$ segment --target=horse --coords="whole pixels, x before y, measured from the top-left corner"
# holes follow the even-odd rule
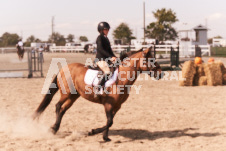
[[[18,57],[19,57],[19,60],[22,60],[24,55],[24,50],[23,46],[16,45]]]
[[[84,64],[76,63],[68,64],[68,68],[70,72],[73,83],[78,94],[72,94],[70,91],[70,83],[67,83],[67,77],[64,73],[62,68],[57,76],[53,79],[52,84],[55,84],[57,86],[54,88],[49,86],[49,93],[45,95],[42,101],[37,109],[33,115],[34,119],[38,118],[50,103],[53,97],[59,89],[61,96],[59,101],[56,105],[56,119],[55,124],[51,127],[51,131],[55,134],[59,129],[61,122],[62,118],[65,113],[73,104],[80,96],[92,102],[101,104],[104,106],[107,119],[107,124],[100,128],[92,129],[87,135],[94,135],[103,132],[103,141],[112,141],[108,136],[109,129],[113,123],[113,119],[117,112],[121,107],[122,104],[126,101],[129,96],[129,92],[132,87],[124,87],[121,93],[110,93],[108,94],[104,93],[95,98],[95,93],[91,92],[90,94],[86,94],[86,85],[84,81],[85,74],[89,67],[85,67]],[[118,90],[117,86],[122,85],[124,86],[129,85],[133,85],[139,75],[140,72],[145,71],[152,71],[154,74],[154,78],[160,79],[163,73],[159,64],[155,61],[152,65],[148,65],[148,59],[152,58],[152,52],[151,54],[152,47],[151,47],[143,51],[143,50],[138,51],[135,53],[129,53],[125,56],[123,64],[119,65],[118,70],[119,74],[121,72],[126,73],[121,75],[120,79],[119,76],[113,85]],[[61,77],[61,84],[63,81],[66,92],[63,93],[62,87],[60,85],[59,77]],[[113,87],[107,87],[108,92],[113,92]],[[131,74],[135,78],[128,80],[128,75],[130,78]],[[89,87],[92,88],[92,86]]]

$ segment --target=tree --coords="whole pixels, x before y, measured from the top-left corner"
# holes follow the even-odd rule
[[[118,39],[122,40],[122,44],[126,44],[130,43],[131,38],[132,39],[134,39],[136,38],[131,35],[133,34],[132,31],[126,23],[122,23],[113,31],[113,35],[114,39]]]
[[[41,42],[41,40],[37,38],[33,35],[32,35],[28,37],[24,45],[26,46],[30,46],[32,42]]]
[[[64,36],[57,32],[54,32],[53,35],[50,35],[48,41],[48,42],[52,42],[56,44],[58,46],[64,46],[66,43],[66,38],[65,40]]]
[[[27,38],[27,42],[32,43],[30,42],[34,42],[36,38],[34,37],[36,36],[32,35],[31,36]]]
[[[218,36],[220,35],[213,37],[217,39],[222,39],[222,36]]]
[[[89,39],[85,36],[80,36],[79,39],[81,42],[87,42],[88,40]]]
[[[39,43],[43,41],[38,38],[34,40],[36,41],[34,42]]]
[[[173,24],[178,21],[177,16],[176,18],[176,13],[171,10],[172,9],[167,10],[164,8],[160,9],[159,9],[155,12],[153,12],[153,14],[157,21],[155,22],[150,23],[147,27],[146,31],[145,32],[147,37],[150,38],[158,39],[159,41],[174,40],[177,38],[177,34],[176,30],[172,27],[172,23]]]
[[[18,43],[19,37],[17,34],[11,34],[7,32],[6,32],[1,36],[0,40],[1,38],[0,42],[0,46],[3,47],[10,46],[14,46]]]
[[[67,41],[70,42],[74,42],[74,35],[70,34],[67,36]]]

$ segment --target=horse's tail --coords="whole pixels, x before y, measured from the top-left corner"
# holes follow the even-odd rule
[[[59,87],[57,85],[57,75],[52,82],[53,83],[57,86],[53,88],[50,87],[49,89],[49,93],[45,95],[41,103],[35,112],[35,114],[33,116],[34,119],[40,116],[41,114],[46,108],[50,103],[52,99],[55,94],[59,89]]]

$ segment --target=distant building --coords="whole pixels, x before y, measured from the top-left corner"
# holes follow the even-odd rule
[[[135,47],[137,50],[143,47],[144,44],[144,40],[142,39],[136,40],[138,39],[132,39],[131,41],[131,45],[135,46]],[[146,45],[155,44],[156,44],[156,40],[154,39],[145,39],[145,41]]]
[[[193,45],[207,45],[208,43],[207,32],[208,30],[205,26],[199,25],[194,28],[193,29],[195,32],[195,40],[193,41],[192,42]]]
[[[29,45],[35,49],[42,47],[40,46],[44,47],[45,52],[46,51],[49,51],[49,47],[51,46],[55,46],[55,43],[51,43],[41,42],[39,43],[33,42]]]
[[[82,42],[69,42],[64,45],[66,46],[82,46],[81,43]]]
[[[199,25],[197,26],[192,29],[183,30],[179,30],[179,41],[182,42],[187,42],[192,44],[190,45],[207,45],[208,43],[208,38],[207,36],[208,30],[205,26],[201,25]]]
[[[195,56],[195,45],[199,45],[199,46],[202,50],[202,55],[209,55],[211,54],[210,49],[210,45],[208,45],[208,41],[207,34],[209,29],[202,25],[199,25],[191,29],[187,29],[179,30],[179,37],[180,51],[181,49],[180,55],[187,56]]]
[[[213,47],[217,47],[215,46],[220,47],[226,47],[226,39],[218,38],[213,38],[213,44],[212,42]]]

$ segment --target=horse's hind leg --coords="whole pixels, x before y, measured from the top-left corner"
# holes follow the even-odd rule
[[[19,60],[21,60],[19,51],[17,51],[17,53]]]
[[[80,95],[78,94],[74,94],[76,95],[72,95],[68,98],[69,97],[61,97],[60,101],[56,104],[56,121],[54,125],[52,127],[52,132],[55,134],[59,129],[61,122],[62,118],[66,111],[70,108],[77,98],[79,98]]]

